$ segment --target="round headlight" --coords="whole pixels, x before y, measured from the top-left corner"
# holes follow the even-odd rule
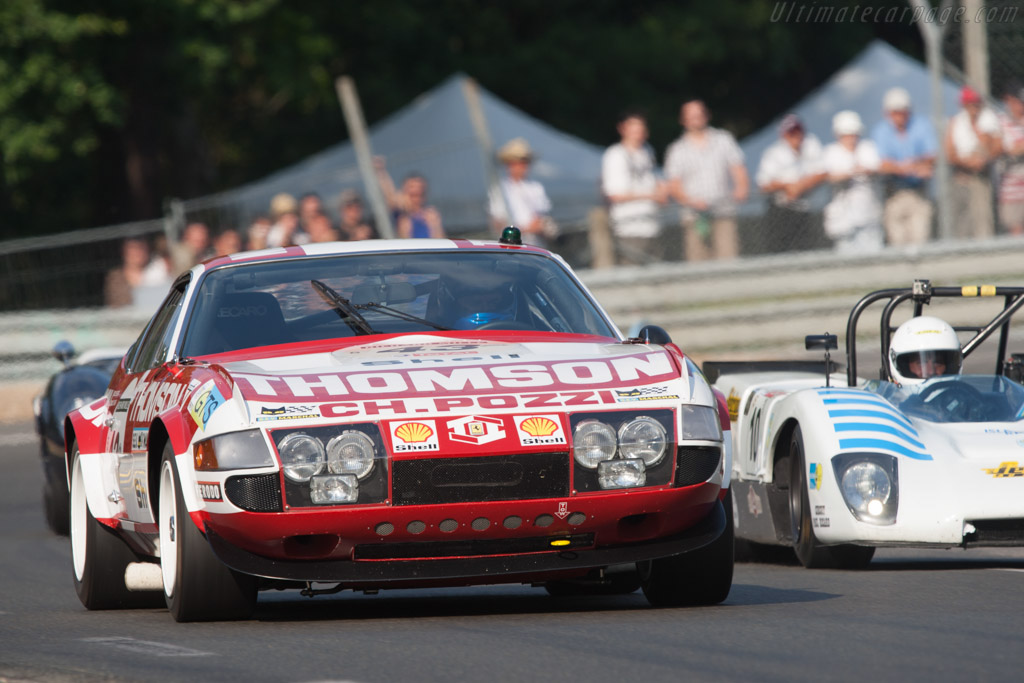
[[[618,432],[618,439],[621,458],[627,459],[642,459],[646,467],[652,467],[662,460],[666,451],[666,432],[663,426],[655,419],[647,416],[641,416],[624,424]]]
[[[844,496],[849,505],[859,512],[877,515],[882,511],[882,507],[888,501],[891,491],[891,483],[889,475],[883,468],[874,463],[868,462],[860,462],[849,467],[842,476],[841,484]]]
[[[335,474],[354,474],[358,479],[362,479],[370,473],[374,465],[375,451],[373,441],[364,433],[357,431],[345,431],[331,439],[327,446],[327,459],[329,471]]]
[[[580,422],[575,428],[573,438],[573,454],[575,459],[580,465],[589,469],[596,469],[600,462],[612,459],[615,455],[617,443],[615,432],[612,427],[600,421],[591,419]]]
[[[314,437],[303,433],[292,433],[285,437],[280,443],[278,448],[285,476],[296,482],[305,482],[322,471],[325,465],[325,451],[322,442]]]

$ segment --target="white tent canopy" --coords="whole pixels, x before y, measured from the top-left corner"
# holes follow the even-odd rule
[[[463,93],[464,75],[456,74],[392,115],[369,128],[372,153],[386,157],[388,170],[397,184],[410,172],[420,173],[429,181],[428,201],[440,209],[448,233],[487,232],[487,175]],[[560,131],[520,111],[482,88],[478,88],[482,108],[496,149],[512,138],[524,137],[536,154],[531,176],[543,183],[553,203],[553,217],[563,222],[581,222],[599,199],[600,160],[603,149]],[[366,196],[358,170],[354,146],[347,141],[328,148],[304,160],[260,180],[220,195],[219,200],[239,205],[250,214],[266,212],[271,196],[284,191],[297,196],[312,191],[320,195],[331,212],[336,211],[338,194],[353,187]]]

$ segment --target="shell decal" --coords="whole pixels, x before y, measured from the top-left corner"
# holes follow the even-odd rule
[[[425,441],[435,433],[428,425],[421,422],[408,422],[398,426],[395,431],[395,436],[404,442],[409,443],[421,443]]]
[[[530,417],[521,423],[520,428],[528,434],[534,437],[551,436],[558,428],[558,424],[552,420],[546,417]]]

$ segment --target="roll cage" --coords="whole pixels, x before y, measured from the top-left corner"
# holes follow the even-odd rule
[[[878,290],[865,296],[853,307],[847,323],[846,335],[847,385],[854,387],[857,381],[856,330],[861,315],[866,308],[876,302],[889,299],[880,317],[881,379],[890,380],[887,354],[892,334],[895,329],[891,322],[892,315],[898,306],[908,300],[913,302],[914,310],[913,317],[920,316],[933,297],[965,298],[976,297],[1004,297],[1003,309],[984,326],[953,326],[956,331],[973,332],[974,336],[961,348],[965,358],[999,329],[998,348],[995,369],[995,375],[1007,374],[1008,366],[1006,355],[1011,317],[1024,305],[1024,287],[994,286],[995,285],[933,287],[929,280],[914,280],[912,287]],[[1010,363],[1021,364],[1020,354],[1016,354]]]

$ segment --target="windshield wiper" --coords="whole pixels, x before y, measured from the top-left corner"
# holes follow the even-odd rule
[[[310,281],[313,287],[327,303],[331,304],[334,309],[340,314],[342,318],[353,330],[367,334],[379,334],[369,324],[352,303],[323,282],[314,279]]]
[[[378,311],[383,314],[411,322],[415,322],[429,326],[439,330],[450,331],[453,329],[428,320],[390,307],[380,303],[372,302],[368,302],[365,304],[353,304],[354,308],[362,310],[372,309]]]

